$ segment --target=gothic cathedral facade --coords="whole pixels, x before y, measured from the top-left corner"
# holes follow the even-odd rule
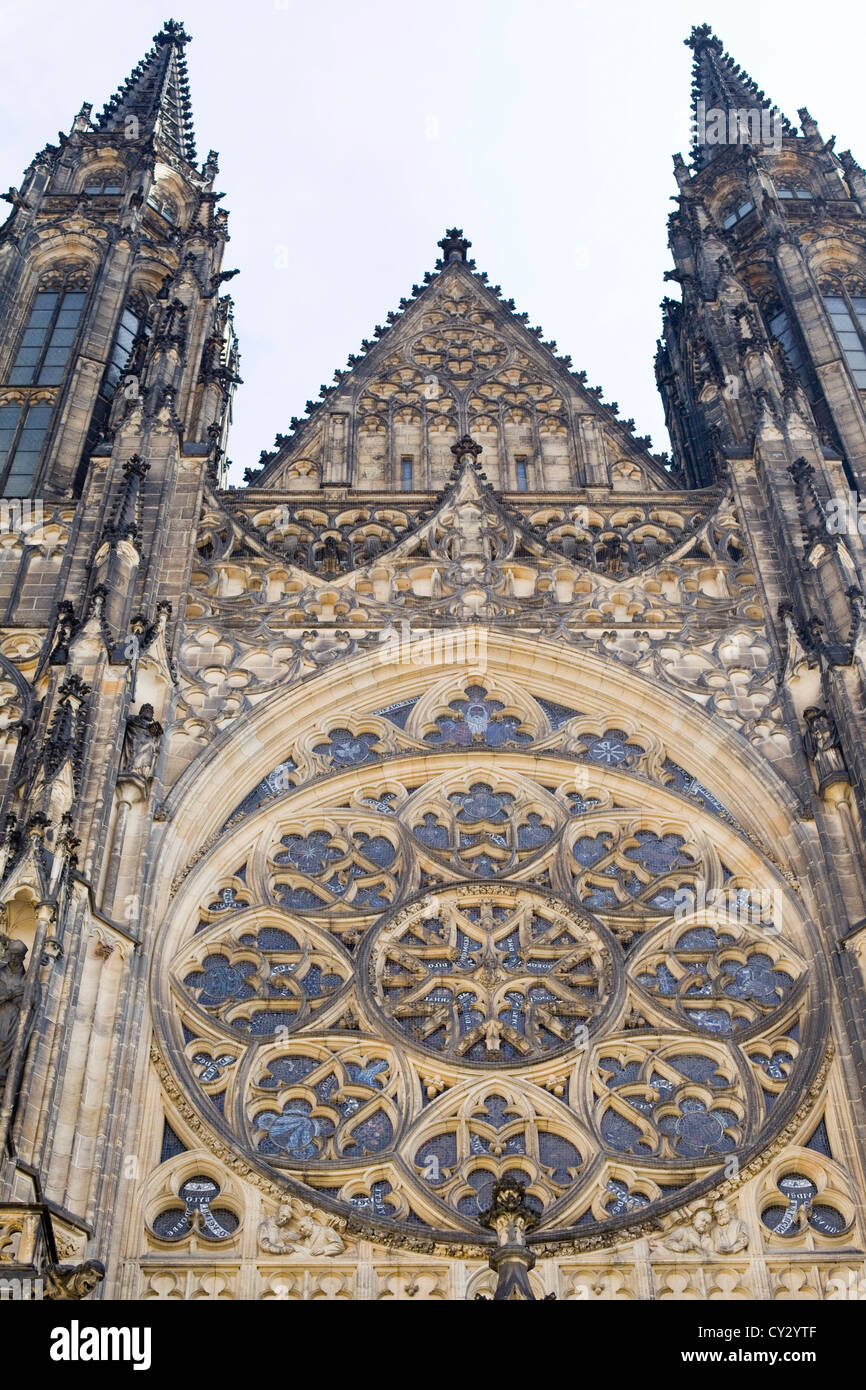
[[[689,162],[678,156],[670,242],[679,297],[665,299],[656,370],[674,453],[660,456],[475,264],[462,229],[446,232],[438,261],[238,486],[228,486],[226,448],[239,361],[223,259],[228,233],[215,153],[196,163],[182,26],[171,20],[99,116],[88,107],[28,167],[0,232],[0,753],[5,818],[0,870],[0,1274],[46,1272],[61,1295],[137,1299],[719,1299],[831,1299],[866,1293],[866,595],[859,497],[866,494],[866,175],[850,153],[836,153],[806,109],[789,125],[705,25],[692,31],[696,141]]]

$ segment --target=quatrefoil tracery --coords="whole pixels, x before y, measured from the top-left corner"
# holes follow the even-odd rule
[[[530,1204],[540,1211],[562,1199],[574,1186],[595,1155],[595,1143],[560,1103],[533,1087],[518,1087],[504,1078],[455,1088],[435,1103],[427,1117],[426,1132],[421,1142],[412,1134],[403,1149],[419,1180],[429,1186],[432,1194],[462,1216],[473,1219],[488,1205],[493,1183],[506,1172],[526,1185]]]
[[[787,941],[781,940],[772,922],[762,925],[728,916],[720,918],[698,914],[673,926],[666,939],[658,938],[653,949],[645,946],[634,961],[633,979],[653,1002],[690,1026],[722,1036],[746,1031],[775,1013],[792,997],[806,967]]]
[[[359,1043],[335,1036],[299,1041],[290,1048],[273,1046],[255,1057],[248,1084],[245,1117],[251,1144],[260,1154],[271,1155],[277,1161],[316,1163],[345,1159],[357,1161],[391,1149],[401,1127],[406,1081],[394,1049],[371,1041]]]
[[[716,1162],[737,1150],[743,1137],[743,1122],[746,1114],[745,1095],[734,1059],[666,1040],[661,1045],[642,1049],[634,1044],[617,1052],[600,1048],[594,1069],[593,1086],[600,1097],[596,1109],[599,1136],[609,1148],[629,1156],[700,1165]]]
[[[272,1035],[278,1028],[294,1032],[339,998],[352,975],[351,962],[335,941],[311,926],[270,916],[275,925],[262,925],[255,911],[234,916],[230,924],[199,933],[175,966],[175,981],[185,999],[208,1020],[222,1026],[232,1036],[259,1037]]]

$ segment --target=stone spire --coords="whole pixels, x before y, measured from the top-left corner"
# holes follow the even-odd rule
[[[693,144],[692,149],[693,161],[698,168],[703,168],[716,150],[728,144],[754,143],[755,135],[752,120],[763,120],[764,126],[789,134],[794,133],[791,125],[749,75],[725,52],[722,42],[707,23],[693,28],[689,37],[684,42],[694,52],[692,90]],[[712,118],[710,113],[722,113],[729,138],[723,141],[705,138]],[[742,135],[739,141],[736,136],[738,113],[754,113],[747,128],[741,118],[739,125]]]
[[[134,140],[148,134],[156,135],[176,155],[190,163],[196,162],[189,87],[184,48],[190,40],[181,23],[169,19],[153,40],[153,46],[106,105],[95,123],[95,129],[106,132],[124,132]],[[136,123],[130,132],[130,122]]]
[[[123,466],[123,486],[113,523],[105,528],[103,538],[113,541],[124,539],[135,541],[139,537],[140,529],[141,485],[151,465],[144,461],[136,453]]]

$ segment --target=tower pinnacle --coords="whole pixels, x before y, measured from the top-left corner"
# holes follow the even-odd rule
[[[767,131],[789,134],[794,133],[790,123],[753,80],[725,51],[722,42],[713,32],[709,23],[694,27],[684,44],[694,52],[692,83],[693,161],[698,168],[704,168],[716,147],[731,144],[759,143],[763,132],[765,142]],[[708,132],[708,122],[723,123],[726,138],[713,139]]]
[[[181,23],[169,18],[153,39],[153,46],[106,105],[95,123],[98,130],[109,132],[132,130],[132,138],[150,134],[158,136],[174,154],[191,163],[196,159],[188,78],[184,48],[190,40]]]

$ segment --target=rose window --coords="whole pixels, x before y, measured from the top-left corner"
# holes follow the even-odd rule
[[[478,1219],[497,1178],[521,1180],[540,1219],[532,1239],[596,1242],[692,1202],[725,1180],[732,1156],[745,1171],[804,1110],[823,1051],[817,966],[795,895],[689,770],[666,758],[658,739],[619,716],[591,720],[572,707],[486,675],[484,686],[445,678],[429,691],[351,720],[345,713],[299,732],[280,753],[291,778],[259,772],[256,786],[238,787],[237,808],[179,883],[161,939],[155,1018],[160,1045],[216,1150],[234,1149],[248,1167],[322,1208],[392,1240],[479,1244],[486,1237]],[[845,1228],[846,1210],[808,1174],[787,1172],[772,1180],[761,1211],[765,1229],[786,1240],[808,1230],[829,1239]],[[189,1187],[157,1222],[163,1240],[199,1225],[214,1238],[231,1224],[210,1189]]]

